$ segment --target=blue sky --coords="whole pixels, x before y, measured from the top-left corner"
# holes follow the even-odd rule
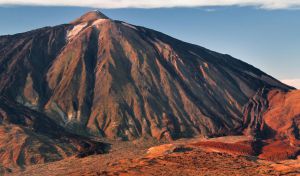
[[[222,53],[226,53],[253,65],[257,67],[276,78],[300,87],[300,15],[300,10],[289,8],[276,8],[256,6],[216,6],[169,8],[149,8],[145,9],[137,8],[105,9],[99,9],[104,13],[111,18],[129,22],[130,23],[147,27],[160,31],[176,38],[208,48]],[[22,6],[12,6],[2,5],[0,8],[0,35],[11,34],[22,32],[45,26],[51,26],[69,22],[86,12],[96,8],[78,7]]]

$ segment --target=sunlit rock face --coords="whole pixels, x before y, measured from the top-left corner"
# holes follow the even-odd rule
[[[241,133],[246,130],[248,126],[257,128],[257,123],[252,120],[257,118],[261,112],[256,112],[253,108],[257,103],[256,98],[266,100],[260,93],[264,90],[268,92],[275,88],[284,92],[292,89],[254,67],[232,57],[214,52],[199,46],[189,44],[153,30],[110,19],[97,11],[91,12],[68,24],[40,29],[25,33],[0,37],[0,93],[12,99],[51,118],[56,122],[70,131],[79,134],[101,136],[109,138],[128,140],[149,136],[159,139],[164,138],[170,139],[200,135],[205,136],[212,136]]]
[[[268,126],[269,130],[269,138],[275,138],[279,140],[288,139],[291,146],[300,146],[300,91],[298,90],[291,91],[287,93],[283,92],[279,90],[272,90],[268,95],[268,99],[269,105],[268,110],[264,114],[264,119],[265,126]]]

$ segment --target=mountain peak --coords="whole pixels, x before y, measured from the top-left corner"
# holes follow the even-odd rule
[[[100,19],[109,19],[108,17],[98,10],[93,10],[95,11],[91,11],[86,13],[74,21],[70,23],[75,24],[86,22],[94,21]]]

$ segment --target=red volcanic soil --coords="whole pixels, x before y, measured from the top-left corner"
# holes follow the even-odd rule
[[[297,158],[300,152],[299,147],[292,146],[290,145],[288,140],[282,141],[278,140],[276,141],[262,141],[264,142],[256,141],[258,142],[250,141],[245,141],[233,143],[220,142],[216,141],[202,141],[195,143],[192,144],[192,146],[203,147],[209,150],[210,151],[225,153],[236,155],[251,156],[258,156],[258,158],[273,161],[278,161]]]
[[[233,143],[228,143],[212,141],[203,141],[201,142],[200,142],[192,144],[194,146],[199,146],[217,150],[217,151],[234,154],[239,155],[245,155],[252,156],[256,155],[255,147],[252,147],[255,145],[254,142],[250,141],[246,141]]]
[[[224,153],[210,152],[205,150],[201,147],[197,146],[192,147],[189,140],[181,142],[185,144],[169,144],[151,147],[148,151],[143,141],[142,146],[131,143],[115,143],[113,146],[113,151],[107,154],[90,156],[81,159],[71,158],[52,163],[44,164],[28,167],[24,172],[20,172],[19,175],[26,176],[34,176],[43,173],[48,176],[68,175],[75,176],[95,176],[99,175],[104,176],[113,176],[117,175],[128,176],[138,175],[149,176],[201,176],[232,175],[247,176],[262,175],[266,176],[273,175],[279,175],[280,173],[276,171],[270,166],[265,164],[261,164],[253,160],[249,157],[243,156],[235,156]]]
[[[43,173],[48,176],[65,175],[79,176],[83,175],[88,176],[102,175],[106,176],[117,175],[127,176],[136,175],[142,175],[151,176],[155,175],[178,176],[206,176],[227,175],[250,176],[263,175],[268,176],[272,175],[276,176],[281,175],[296,176],[299,172],[300,167],[296,160],[274,162],[265,160],[261,160],[251,156],[246,156],[253,152],[249,147],[249,139],[243,136],[230,136],[226,137],[205,139],[184,139],[161,145],[155,142],[144,141],[134,142],[113,142],[112,149],[110,153],[103,155],[95,155],[82,158],[78,158],[72,157],[56,162],[37,165],[27,167],[25,171],[15,173],[16,175],[29,176],[39,175],[39,173]],[[223,148],[224,150],[216,149]]]
[[[268,160],[277,161],[289,159],[294,159],[298,156],[300,151],[299,147],[290,146],[289,141],[272,141],[267,144],[265,144],[262,148],[261,155],[260,153],[259,158]]]
[[[296,91],[284,92],[277,90],[273,90],[269,92],[267,97],[268,101],[268,109],[264,112],[262,120],[263,120],[261,129],[265,129],[261,132],[264,134],[269,134],[255,140],[256,142],[250,140],[246,141],[239,141],[232,143],[227,143],[226,140],[220,141],[203,141],[192,144],[195,146],[199,146],[208,148],[214,151],[223,152],[232,154],[257,156],[262,159],[274,161],[278,161],[290,159],[295,159],[300,153],[299,129],[300,125],[300,91]]]

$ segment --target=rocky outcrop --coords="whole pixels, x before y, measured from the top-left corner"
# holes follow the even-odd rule
[[[275,160],[282,160],[291,158],[295,159],[300,152],[300,138],[299,140],[300,132],[300,119],[299,121],[300,113],[300,92],[295,90],[287,92],[281,90],[275,89],[262,89],[248,102],[244,109],[244,134],[254,136],[257,141],[262,141],[260,147],[261,149],[259,157],[264,159]]]
[[[277,139],[288,138],[292,142],[300,139],[300,91],[295,90],[288,92],[283,92],[279,90],[272,90],[268,95],[269,107],[267,111],[264,115],[264,121],[274,133],[273,134]]]
[[[251,135],[259,138],[266,139],[288,139],[293,143],[293,141],[299,140],[299,125],[300,110],[299,105],[300,102],[299,91],[295,91],[297,90],[287,92],[276,89],[263,89],[257,92],[255,96],[249,100],[244,109],[244,126],[245,128],[244,133],[247,135]]]
[[[259,90],[258,90],[255,95],[251,98],[250,98],[248,103],[244,106],[243,113],[243,117],[244,117],[243,121],[244,133],[245,135],[249,135],[258,138],[265,137],[267,132],[270,132],[267,128],[264,121],[264,114],[268,108],[269,104],[267,97],[270,90],[271,89],[263,88]]]

